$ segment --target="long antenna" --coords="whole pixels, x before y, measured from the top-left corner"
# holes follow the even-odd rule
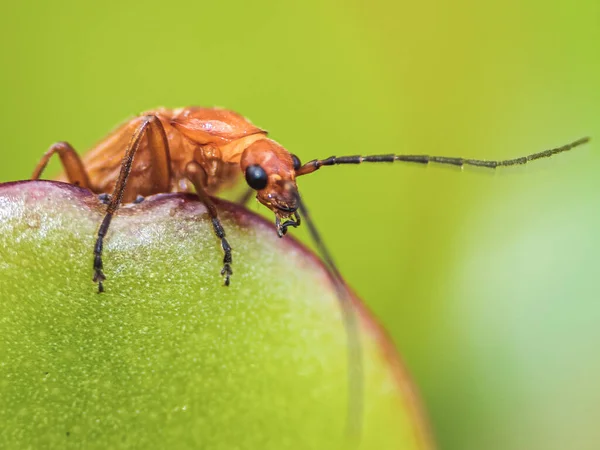
[[[327,269],[333,279],[341,309],[347,337],[348,355],[348,407],[346,425],[346,438],[358,445],[361,436],[363,417],[364,390],[363,379],[363,358],[358,323],[352,300],[352,295],[349,291],[330,253],[324,243],[315,225],[305,204],[297,193],[299,209],[308,227],[309,232],[317,249],[324,261]]]
[[[490,160],[468,159],[457,157],[429,156],[430,155],[400,155],[393,154],[362,156],[358,155],[337,157],[335,156],[320,160],[313,160],[306,163],[296,172],[296,176],[299,176],[314,172],[323,166],[328,166],[344,164],[360,164],[364,162],[386,162],[391,163],[397,161],[417,163],[424,164],[435,163],[462,167],[467,165],[494,169],[498,167],[502,167],[526,164],[531,161],[549,157],[559,153],[565,152],[591,141],[589,137],[584,137],[566,145],[517,158],[504,160]]]

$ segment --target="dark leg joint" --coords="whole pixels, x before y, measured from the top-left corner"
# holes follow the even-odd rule
[[[221,271],[221,275],[225,277],[224,285],[229,287],[230,283],[230,276],[233,274],[231,266],[232,260],[232,249],[225,237],[225,233],[223,228],[218,218],[213,216],[212,221],[214,230],[217,237],[221,240],[221,244],[224,254],[223,263],[223,267]]]
[[[221,239],[225,238],[225,233],[223,228],[218,218],[217,217],[213,217],[212,221],[214,230],[216,235]]]
[[[111,196],[109,194],[105,193],[98,195],[98,200],[99,198],[100,202],[106,205],[108,205],[109,204],[111,200]]]
[[[100,227],[98,231],[98,235],[96,243],[94,249],[94,259],[93,270],[94,268],[93,282],[98,283],[98,292],[100,293],[104,292],[103,282],[106,278],[103,272],[103,263],[102,259],[103,245],[103,239],[107,232],[112,218],[112,213],[107,213],[104,218]]]

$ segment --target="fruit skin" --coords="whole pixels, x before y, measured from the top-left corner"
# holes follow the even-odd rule
[[[334,288],[320,261],[290,236],[279,240],[272,224],[241,207],[221,200],[218,204],[234,255],[234,277],[229,288],[222,287],[219,272],[222,255],[205,209],[192,195],[167,194],[150,197],[140,204],[123,206],[114,220],[105,245],[106,292],[98,295],[91,279],[92,249],[104,207],[90,192],[64,183],[39,181],[0,184],[0,424],[0,448],[79,448],[342,449],[347,403],[346,337]],[[433,447],[414,389],[387,337],[357,299],[353,298],[360,318],[365,378],[365,405],[361,449],[424,449]]]

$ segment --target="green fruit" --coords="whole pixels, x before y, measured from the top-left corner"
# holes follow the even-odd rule
[[[343,449],[348,402],[347,338],[334,286],[319,260],[291,238],[278,239],[273,225],[237,205],[218,202],[225,230],[234,250],[232,286],[222,287],[222,253],[205,209],[192,195],[161,195],[120,209],[111,226],[104,250],[105,293],[99,294],[91,280],[94,239],[105,208],[90,192],[69,185],[49,182],[25,182],[0,185],[0,448],[24,448],[267,449]],[[431,445],[411,386],[390,343],[357,300],[362,341],[365,397],[361,449],[425,449]]]

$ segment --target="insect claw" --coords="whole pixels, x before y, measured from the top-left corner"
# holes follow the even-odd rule
[[[229,263],[225,263],[220,273],[225,276],[224,286],[229,286],[230,284],[230,277],[233,273],[233,272]]]
[[[98,293],[100,293],[104,292],[104,289],[103,282],[106,278],[104,274],[101,269],[98,269],[94,271],[93,282],[97,282],[98,284]]]
[[[96,270],[94,275],[93,280],[95,282],[101,282],[105,280],[106,278],[102,271]]]

